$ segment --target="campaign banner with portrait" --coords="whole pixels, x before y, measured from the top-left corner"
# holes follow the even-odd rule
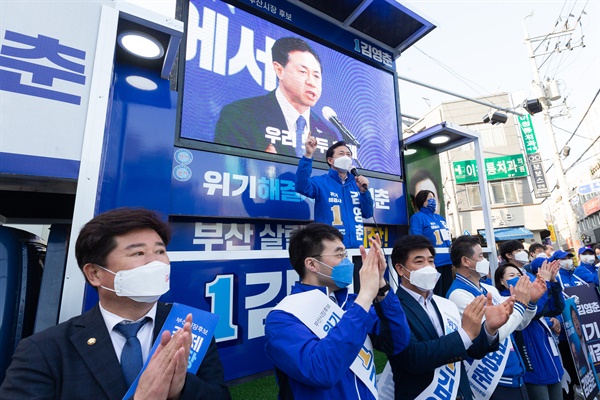
[[[318,146],[314,158],[318,161],[325,161],[325,150],[336,141],[343,140],[349,145],[358,168],[397,177],[401,176],[396,76],[388,69],[380,68],[360,60],[362,52],[355,58],[254,15],[220,1],[204,0],[193,0],[189,2],[184,80],[180,125],[180,138],[186,147],[194,147],[194,143],[217,143],[210,150],[225,152],[242,149],[251,156],[265,157],[264,152],[288,156],[271,158],[277,161],[295,163],[295,158],[301,157],[307,132],[317,139]],[[273,62],[272,48],[278,39],[292,37],[301,42],[301,50],[284,50],[290,61]],[[278,3],[286,9],[276,10],[277,17],[297,7],[290,3],[273,1],[268,5],[275,8]],[[370,46],[373,61],[383,57],[380,50]],[[306,118],[302,125],[295,119],[298,113]],[[334,115],[345,129],[333,122]],[[290,26],[296,15],[290,11]],[[294,52],[302,58],[290,60]],[[297,103],[307,107],[298,112]]]
[[[600,371],[600,297],[596,288],[592,286],[582,285],[580,286],[568,287],[563,290],[570,296],[576,296],[580,300],[577,304],[577,309],[588,351],[592,359],[597,373]]]
[[[599,390],[597,377],[591,355],[588,350],[583,332],[582,324],[579,318],[574,298],[570,298],[565,301],[565,307],[562,315],[565,328],[565,332],[571,352],[576,370],[583,393],[586,400],[594,399]]]

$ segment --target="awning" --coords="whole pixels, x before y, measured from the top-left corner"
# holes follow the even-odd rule
[[[494,231],[495,239],[498,241],[515,240],[520,239],[533,238],[533,233],[525,227],[512,227],[508,228],[495,228]],[[478,230],[478,234],[482,235],[485,239],[486,234],[485,230]]]

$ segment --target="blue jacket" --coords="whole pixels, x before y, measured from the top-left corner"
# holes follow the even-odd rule
[[[564,308],[564,300],[562,294],[562,289],[559,282],[548,282],[548,290],[538,302],[538,312],[534,320],[523,330],[519,332],[515,332],[515,341],[520,348],[522,357],[526,370],[523,378],[526,383],[540,385],[547,385],[560,382],[564,372],[559,353],[552,334],[549,328],[540,319],[545,316],[556,316],[560,314]],[[510,295],[510,291],[506,290],[500,293],[503,295]]]
[[[373,201],[370,191],[361,193],[356,183],[355,177],[348,172],[346,180],[343,184],[337,171],[331,168],[326,175],[311,177],[312,169],[312,158],[301,157],[296,174],[295,188],[297,192],[315,200],[314,213],[314,221],[324,223],[338,228],[344,237],[343,242],[347,248],[357,248],[364,243],[364,235],[363,218],[371,218],[373,214]]]
[[[426,207],[422,207],[419,212],[415,213],[410,219],[409,226],[409,233],[412,234],[424,235],[428,238],[436,249],[439,248],[449,249],[452,240],[443,240],[442,229],[447,230],[448,228],[445,219],[440,215],[433,212]],[[436,266],[439,267],[452,264],[449,253],[445,254],[437,253],[434,261]]]
[[[559,280],[563,287],[567,287],[578,286],[584,284],[584,281],[576,275],[575,275],[573,270],[569,271],[562,268],[560,268],[557,277],[558,281]]]
[[[598,267],[592,264],[587,264],[582,262],[575,270],[574,274],[586,282],[594,285],[599,286]]]
[[[281,310],[272,310],[266,318],[265,331],[266,342],[265,347],[267,357],[273,362],[278,372],[278,382],[280,386],[280,399],[282,394],[292,394],[294,399],[304,399],[315,400],[328,399],[335,400],[374,399],[368,387],[349,369],[369,333],[374,348],[383,351],[390,357],[402,351],[407,345],[410,339],[410,330],[403,310],[396,295],[390,290],[384,300],[372,306],[368,314],[361,306],[354,304],[356,294],[348,294],[347,288],[334,292],[337,301],[345,311],[341,319],[325,338],[320,339],[296,317]],[[301,284],[298,281],[292,289],[292,294],[313,290],[320,290],[325,292],[325,288]]]

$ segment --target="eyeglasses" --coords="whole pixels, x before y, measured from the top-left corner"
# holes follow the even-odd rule
[[[315,257],[320,257],[329,256],[336,257],[341,260],[348,257],[348,252],[347,250],[343,250],[345,251],[339,253],[333,254],[324,254],[312,256]]]

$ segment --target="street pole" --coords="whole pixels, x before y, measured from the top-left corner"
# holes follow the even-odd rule
[[[533,93],[540,93],[542,97],[539,99],[542,105],[546,133],[553,150],[554,167],[556,171],[563,211],[565,212],[571,240],[571,244],[576,251],[579,246],[579,240],[576,215],[570,203],[569,194],[569,189],[567,183],[566,178],[555,137],[555,135],[549,110],[551,104],[546,96],[544,88],[541,82],[540,76],[531,39],[525,27],[525,20],[523,20],[523,26],[525,33],[525,42],[527,45],[532,72],[534,80],[533,85],[535,89]]]

